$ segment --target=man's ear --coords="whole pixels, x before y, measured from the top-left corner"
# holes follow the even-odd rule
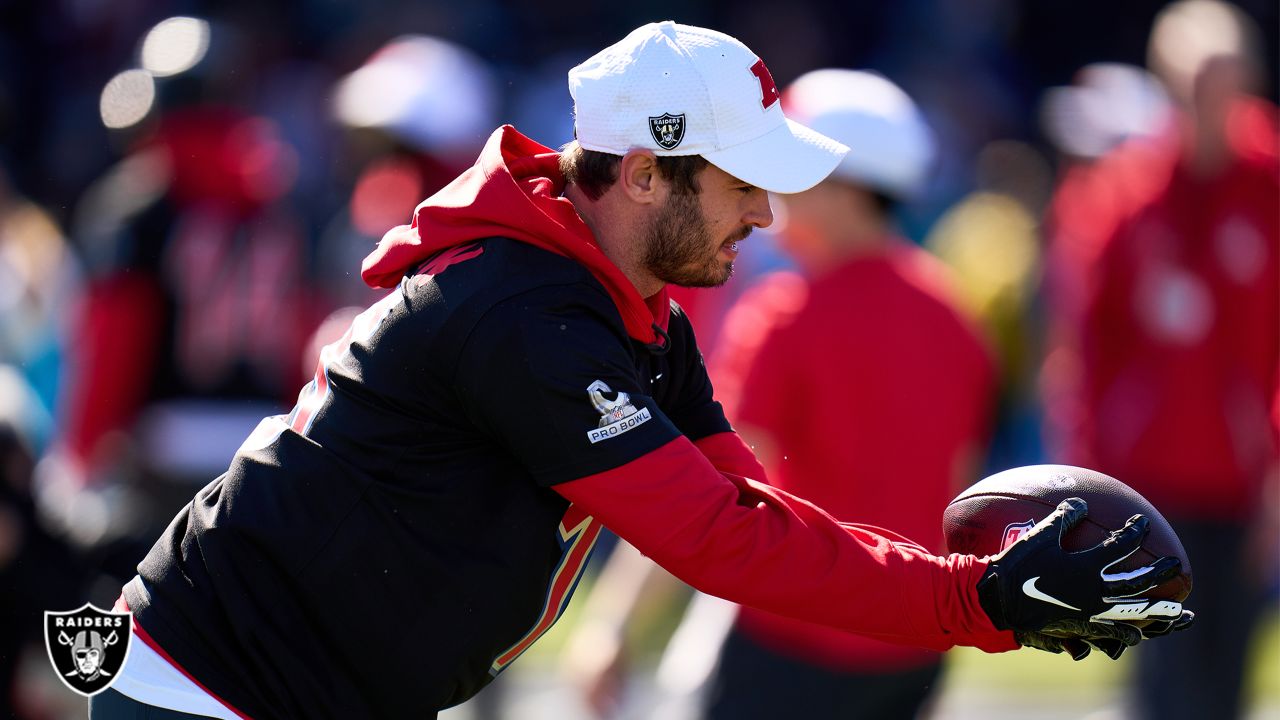
[[[667,191],[666,183],[659,172],[656,157],[652,151],[644,149],[633,149],[624,155],[620,163],[618,185],[624,194],[634,202],[644,205],[658,204],[662,202]]]

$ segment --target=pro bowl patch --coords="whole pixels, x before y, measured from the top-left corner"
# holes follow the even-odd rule
[[[631,402],[627,393],[623,392],[616,393],[616,397],[612,399],[605,397],[605,393],[612,393],[611,388],[602,381],[597,380],[587,387],[587,393],[597,411],[602,414],[596,428],[587,431],[587,437],[592,444],[618,436],[650,420],[652,416],[648,408],[637,409]]]

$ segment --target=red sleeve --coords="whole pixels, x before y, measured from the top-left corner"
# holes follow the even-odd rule
[[[707,436],[693,443],[717,471],[752,479],[762,483],[768,483],[765,470],[753,452],[736,432],[726,432]]]
[[[703,592],[775,613],[891,641],[943,650],[956,645],[972,645],[994,653],[1017,648],[1011,633],[996,630],[978,604],[975,586],[987,566],[985,560],[966,555],[933,556],[915,544],[892,540],[870,528],[840,524],[816,506],[761,483],[718,471],[687,438],[681,437],[619,468],[553,486],[560,493],[679,578]]]

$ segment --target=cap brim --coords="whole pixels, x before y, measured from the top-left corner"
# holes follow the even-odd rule
[[[772,192],[786,194],[804,191],[819,183],[831,173],[849,150],[847,146],[788,119],[784,124],[756,139],[722,150],[702,155],[713,165],[743,181]]]

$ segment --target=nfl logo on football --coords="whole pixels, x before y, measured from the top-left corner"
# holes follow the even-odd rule
[[[1035,524],[1035,520],[1029,520],[1024,522],[1011,524],[1006,527],[1004,532],[1000,550],[1002,552],[1031,531]]]
[[[129,612],[106,612],[88,603],[76,610],[63,612],[45,611],[44,624],[46,648],[55,672],[66,686],[82,696],[90,697],[105,690],[113,683],[128,657],[132,637]]]

